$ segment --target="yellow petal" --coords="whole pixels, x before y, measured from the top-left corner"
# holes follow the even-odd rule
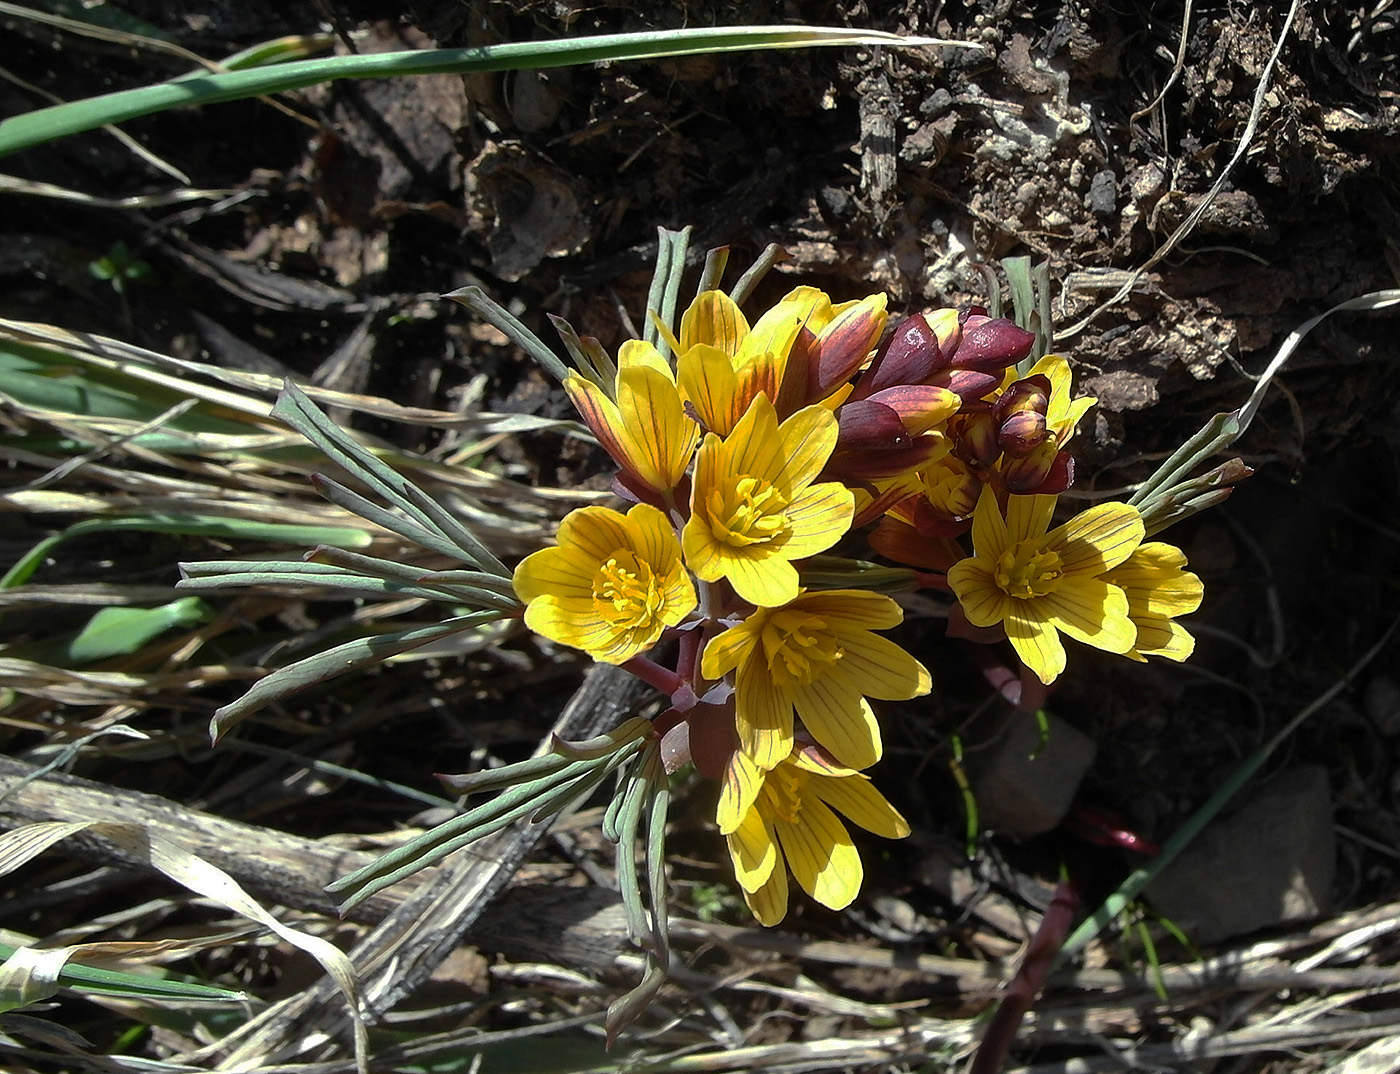
[[[885,595],[862,590],[829,590],[802,594],[800,607],[806,612],[832,620],[840,620],[842,625],[853,629],[878,630],[888,629],[903,622],[903,610],[896,601]]]
[[[772,683],[770,672],[762,661],[751,661],[738,669],[735,686],[735,720],[742,750],[750,756],[755,764],[766,770],[775,767],[791,753],[793,742],[793,700]]]
[[[910,833],[909,825],[899,812],[882,796],[867,777],[857,775],[844,778],[815,778],[807,784],[809,794],[814,794],[859,827],[885,838],[906,838]]]
[[[835,910],[843,909],[853,901],[863,881],[863,868],[858,854],[845,828],[829,807],[814,797],[805,797],[798,823],[776,822],[773,828],[793,876],[804,890],[819,903]]]
[[[772,875],[778,862],[777,848],[769,831],[758,813],[754,811],[746,814],[735,830],[727,835],[727,842],[737,881],[745,892],[754,892],[764,885]]]
[[[633,369],[648,368],[660,374],[674,386],[675,378],[669,362],[661,354],[654,345],[646,341],[633,339],[625,341],[619,349],[617,361],[619,373]]]
[[[838,432],[837,418],[827,409],[815,405],[803,408],[783,422],[779,430],[781,441],[780,451],[783,462],[781,474],[775,482],[785,489],[796,491],[810,484],[826,464],[836,445]]]
[[[795,599],[799,591],[799,576],[792,564],[777,554],[778,550],[767,546],[759,545],[736,549],[723,545],[715,545],[715,559],[720,565],[720,575],[727,578],[741,598],[761,608],[782,606]]]
[[[947,578],[949,586],[957,597],[969,622],[975,627],[989,627],[1003,622],[1010,610],[1013,601],[996,583],[991,562],[982,558],[968,558],[958,562],[948,571]]]
[[[1008,547],[1007,527],[994,491],[989,484],[983,487],[974,513],[972,533],[974,548],[977,556],[994,563]]]
[[[680,549],[672,524],[664,513],[651,505],[637,503],[625,514],[629,531],[629,546],[658,573],[666,572],[679,558]]]
[[[722,443],[722,448],[717,454],[716,470],[718,475],[735,474],[756,478],[765,483],[772,484],[783,470],[782,448],[776,411],[771,401],[763,394],[754,399],[729,436]]]
[[[681,355],[700,344],[712,346],[731,356],[737,353],[740,345],[749,332],[749,326],[742,312],[729,296],[716,289],[699,294],[683,315],[679,342]]]
[[[770,927],[780,924],[787,912],[789,890],[786,869],[779,867],[774,869],[768,880],[755,892],[744,892],[745,902],[760,924]]]
[[[782,546],[783,557],[790,559],[799,559],[818,554],[832,547],[849,530],[854,514],[854,496],[849,489],[837,482],[826,482],[807,488],[797,494],[785,513],[790,527],[788,535]]]
[[[766,311],[754,325],[736,353],[741,365],[764,354],[774,355],[781,360],[786,358],[798,333],[803,326],[806,312],[803,303],[783,301]]]
[[[571,562],[567,552],[559,548],[547,548],[530,554],[518,564],[513,574],[512,583],[518,598],[526,604],[546,594],[591,597],[592,572],[584,573],[576,562]]]
[[[1145,618],[1135,618],[1138,628],[1137,642],[1134,650],[1143,655],[1158,656],[1180,662],[1188,658],[1194,650],[1196,640],[1182,625],[1164,617],[1150,616]]]
[[[1030,617],[1025,610],[1023,601],[1009,601],[1011,606],[1004,621],[1007,635],[1022,662],[1045,684],[1050,685],[1066,667],[1066,655],[1055,626]]]
[[[1046,533],[1056,505],[1057,497],[1050,495],[1019,495],[1013,494],[1008,497],[1006,513],[1006,540],[1009,547],[1024,541],[1038,538]]]
[[[706,644],[701,661],[701,674],[708,680],[715,681],[736,668],[755,651],[765,619],[763,613],[756,613],[714,637]]]
[[[1064,574],[1099,574],[1124,562],[1139,545],[1145,532],[1141,517],[1136,508],[1123,503],[1103,503],[1084,511],[1047,536],[1044,547],[1059,553]]]
[[[739,405],[740,383],[729,355],[716,347],[706,344],[699,344],[684,352],[678,362],[678,385],[682,395],[692,403],[701,420],[709,430],[721,436],[729,436],[745,408]]]
[[[617,385],[620,434],[633,471],[651,487],[662,491],[674,488],[683,476],[699,438],[699,427],[685,414],[677,387],[669,377],[649,364],[619,370]]]
[[[843,630],[838,628],[837,632],[843,655],[833,673],[848,679],[863,695],[888,700],[905,700],[926,694],[931,690],[931,678],[926,668],[910,654],[889,639],[864,630]]]
[[[599,386],[577,374],[570,374],[564,381],[565,390],[576,409],[606,452],[620,466],[629,466],[629,458],[623,442],[621,423],[615,403]]]
[[[749,814],[763,785],[765,772],[742,750],[733,755],[725,773],[717,808],[717,823],[722,834],[728,835],[736,830]]]
[[[794,688],[793,695],[797,711],[808,733],[841,764],[852,769],[861,770],[877,762],[882,755],[883,749],[879,726],[868,703],[851,684],[831,674]]]
[[[1127,598],[1121,589],[1098,578],[1066,576],[1053,592],[1026,602],[1033,610],[1032,614],[1042,616],[1076,641],[1115,653],[1124,653],[1132,649],[1136,640],[1137,630],[1130,617]]]

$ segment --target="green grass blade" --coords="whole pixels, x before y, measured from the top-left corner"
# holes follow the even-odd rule
[[[545,42],[514,42],[484,47],[347,55],[196,76],[36,110],[0,122],[0,157],[63,137],[182,106],[205,105],[279,93],[341,79],[548,68],[605,61],[650,59],[710,52],[829,46],[882,45],[893,47],[959,43],[834,27],[765,26],[761,27],[696,28],[584,37]]]
[[[89,967],[70,962],[59,974],[58,982],[61,986],[78,990],[136,998],[171,999],[224,1002],[245,1002],[248,997],[242,993],[186,981]],[[17,951],[15,947],[0,942],[0,962],[7,960]]]
[[[15,564],[0,580],[0,590],[12,588],[27,581],[57,545],[68,539],[96,533],[136,531],[241,539],[274,541],[297,545],[322,544],[344,547],[366,547],[372,542],[369,534],[362,530],[343,527],[256,522],[231,518],[188,515],[139,515],[84,521],[38,543]]]
[[[241,697],[216,711],[210,725],[211,735],[215,741],[231,726],[267,704],[327,680],[361,668],[381,663],[386,659],[501,618],[500,612],[489,611],[460,616],[431,626],[354,640],[306,658],[273,672],[259,681]]]
[[[66,644],[57,656],[61,666],[72,666],[135,652],[167,630],[193,626],[212,617],[212,612],[199,597],[187,597],[154,608],[110,607],[99,610],[79,633]]]

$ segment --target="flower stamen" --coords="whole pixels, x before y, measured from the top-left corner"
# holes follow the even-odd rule
[[[1019,599],[1028,599],[1043,596],[1054,591],[1063,575],[1060,557],[1055,551],[1041,550],[1039,540],[1021,541],[1001,555],[997,562],[994,577],[998,586],[1010,596]]]
[[[788,528],[786,513],[790,501],[773,485],[751,476],[743,476],[727,488],[716,489],[710,494],[711,530],[716,540],[731,547],[741,547],[770,542]]]

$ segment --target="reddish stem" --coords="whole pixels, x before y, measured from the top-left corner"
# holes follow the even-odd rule
[[[1068,936],[1080,903],[1080,897],[1073,883],[1067,879],[1061,881],[1035,935],[1030,942],[1016,974],[1004,989],[1002,998],[988,1025],[966,1074],[996,1074],[1003,1069],[1008,1055],[1022,1021],[1043,989],[1057,954]]]

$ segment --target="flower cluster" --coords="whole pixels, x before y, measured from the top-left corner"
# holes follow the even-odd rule
[[[713,289],[699,294],[673,329],[657,320],[655,342],[626,342],[612,362],[595,341],[568,336],[580,368],[564,384],[579,413],[619,468],[613,489],[631,508],[584,507],[562,521],[556,545],[524,558],[513,575],[528,626],[540,635],[632,672],[671,695],[672,709],[654,725],[671,768],[688,760],[721,785],[716,820],[727,842],[739,886],[758,921],[773,925],[787,912],[789,873],[805,893],[830,908],[845,908],[860,889],[862,866],[844,819],[890,839],[908,835],[908,825],[865,775],[884,752],[876,702],[916,699],[933,687],[925,665],[883,634],[904,620],[897,601],[863,586],[865,564],[843,557],[863,531],[875,552],[916,569],[884,572],[907,588],[934,588],[949,594],[951,631],[982,642],[1005,643],[1031,676],[1049,685],[1067,665],[1062,637],[1134,659],[1189,656],[1193,639],[1175,619],[1198,608],[1203,588],[1177,548],[1153,541],[1137,507],[1100,503],[1054,527],[1058,498],[1074,478],[1066,445],[1094,399],[1072,399],[1069,363],[1054,354],[1032,361],[1033,336],[1005,319],[945,309],[910,316],[889,330],[884,295],[836,305],[821,291],[801,286],[750,325],[733,298]]]

